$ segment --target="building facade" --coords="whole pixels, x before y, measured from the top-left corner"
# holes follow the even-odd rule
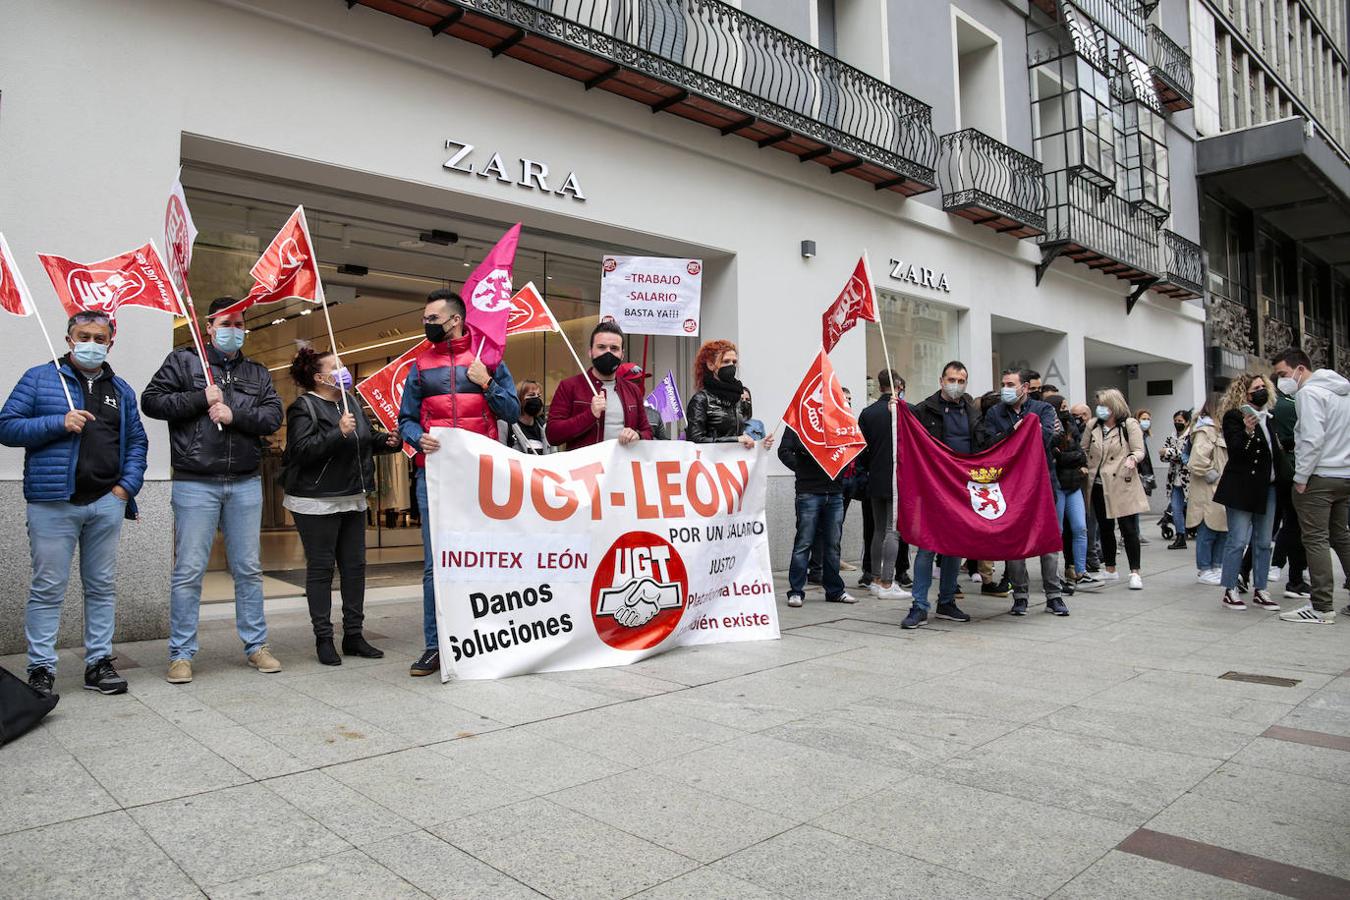
[[[934,391],[946,360],[965,360],[974,394],[993,389],[1004,365],[1032,365],[1076,401],[1107,385],[1164,414],[1194,405],[1205,394],[1204,309],[1190,58],[1191,11],[1182,0],[1145,4],[1127,0],[740,0],[144,0],[135,4],[77,0],[48,6],[0,0],[0,222],[49,321],[61,311],[32,263],[34,250],[97,260],[160,235],[167,187],[179,169],[199,232],[190,281],[196,305],[249,288],[248,269],[294,205],[307,207],[343,359],[361,378],[419,339],[421,302],[431,288],[458,284],[506,226],[524,222],[516,282],[535,281],[574,341],[597,322],[600,259],[607,253],[700,257],[704,262],[701,334],[690,338],[630,336],[626,352],[658,375],[672,369],[687,393],[699,340],[736,340],[758,417],[774,425],[820,343],[820,317],[864,249],[869,253],[891,356],[915,400]],[[152,449],[141,519],[123,532],[119,640],[164,634],[172,544],[167,433],[150,422]],[[299,339],[324,344],[322,323],[297,303],[252,309],[245,352],[269,366],[286,401],[296,394],[284,371]],[[402,462],[390,460],[368,522],[372,562],[410,563],[421,555]],[[124,312],[110,363],[137,388],[188,334],[160,315]],[[295,595],[299,551],[276,485],[283,432],[266,453],[264,555],[269,597]],[[0,538],[9,565],[0,574],[0,652],[19,649],[28,538],[17,526]],[[848,333],[831,357],[860,408],[884,363],[876,325]],[[546,397],[572,369],[557,336],[513,337],[506,358],[516,377],[543,381]],[[11,321],[0,366],[4,390],[42,356],[27,322]],[[773,556],[782,565],[791,540],[792,476],[781,470],[770,481]],[[0,502],[20,519],[22,453],[0,450]],[[78,604],[68,604],[67,637],[78,634]],[[229,600],[228,585],[208,586],[208,599]],[[857,549],[853,514],[847,550]]]

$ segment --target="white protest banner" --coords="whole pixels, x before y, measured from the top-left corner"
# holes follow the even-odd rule
[[[443,680],[496,678],[525,673],[625,665],[678,646],[780,637],[765,522],[768,452],[735,444],[703,445],[673,441],[641,441],[623,448],[615,441],[546,456],[525,455],[463,429],[433,428],[442,448],[426,456],[438,628]]]
[[[625,333],[680,336],[697,336],[699,331],[702,261],[697,259],[607,256],[602,261],[601,320],[612,319]]]

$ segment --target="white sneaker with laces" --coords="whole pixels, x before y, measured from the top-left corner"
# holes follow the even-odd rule
[[[1210,569],[1200,572],[1197,580],[1202,584],[1217,586],[1221,584],[1222,575],[1220,569]]]
[[[1280,613],[1279,620],[1297,623],[1316,624],[1335,624],[1335,611],[1319,611],[1314,609],[1308,604],[1292,611]]]
[[[1128,586],[1130,590],[1142,590],[1144,586],[1142,578],[1138,573],[1131,573],[1129,577],[1129,584]]]
[[[1256,589],[1253,594],[1252,605],[1269,610],[1280,610],[1280,604],[1272,599],[1267,591],[1263,589]]]
[[[1268,577],[1268,582],[1279,582],[1283,576],[1283,572],[1281,568],[1273,565],[1269,568]]]
[[[877,599],[886,600],[903,600],[911,597],[911,593],[903,588],[897,583],[893,582],[890,587],[880,587],[876,593]]]
[[[1222,605],[1227,609],[1243,611],[1247,609],[1246,603],[1235,589],[1226,589],[1222,598]]]
[[[1120,572],[1104,571],[1100,575],[1101,581],[1116,581],[1120,580]]]
[[[798,608],[803,606],[804,598],[798,594],[789,594],[786,601],[787,606],[794,608]]]
[[[844,592],[833,598],[826,598],[827,602],[831,602],[847,604],[856,604],[858,600],[846,592]]]
[[[882,590],[879,581],[874,580],[867,585],[868,590],[874,597],[879,596]]]

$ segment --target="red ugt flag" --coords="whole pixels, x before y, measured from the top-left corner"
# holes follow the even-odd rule
[[[166,262],[171,277],[180,297],[186,300],[189,296],[188,280],[193,244],[198,233],[188,208],[181,180],[181,172],[172,183],[167,203],[164,222]]]
[[[841,293],[822,316],[822,343],[827,354],[834,348],[843,334],[855,326],[859,320],[878,321],[877,305],[867,256],[864,252]]]
[[[783,416],[784,423],[796,433],[810,454],[833,480],[861,451],[865,445],[858,431],[856,420],[849,411],[828,356],[822,350],[806,373]]]
[[[1040,425],[1034,418],[991,449],[975,455],[959,455],[930,436],[903,402],[898,405],[896,464],[898,511],[897,529],[911,545],[953,557],[1004,560],[1020,560],[1056,552],[1063,547]]]
[[[62,257],[38,253],[39,257],[68,316],[84,311],[101,312],[114,319],[119,309],[125,306],[141,306],[175,315],[181,315],[181,306],[166,265],[153,242],[114,257],[89,264],[78,263]]]
[[[483,363],[490,371],[502,360],[512,307],[512,270],[522,224],[518,222],[507,231],[465,282],[462,294],[466,305],[465,325],[472,338],[471,348],[479,355]]]
[[[250,271],[255,283],[249,293],[236,304],[218,311],[217,315],[243,311],[257,303],[273,303],[295,298],[316,303],[322,299],[322,287],[314,245],[309,232],[303,206],[299,206],[290,216]]]
[[[509,312],[506,332],[507,336],[526,333],[546,331],[559,332],[560,327],[533,283],[529,283],[510,298],[511,307]]]
[[[433,346],[427,341],[423,340],[369,377],[356,385],[355,389],[366,401],[377,418],[388,431],[398,432],[398,414],[409,370],[418,356]],[[402,450],[410,457],[416,452],[405,443]]]
[[[34,306],[30,292],[18,269],[4,236],[0,233],[0,308],[14,315],[21,316],[33,315]]]

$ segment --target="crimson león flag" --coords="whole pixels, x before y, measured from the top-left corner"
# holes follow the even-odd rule
[[[835,478],[861,451],[865,444],[858,430],[856,419],[849,410],[827,354],[822,350],[818,354],[799,386],[783,416],[784,423],[796,433],[809,453],[831,478]]]
[[[896,528],[909,544],[947,556],[986,560],[1019,560],[1057,552],[1063,546],[1039,421],[1015,427],[1014,434],[986,452],[970,455],[957,454],[932,437],[904,404],[898,404],[896,462],[898,511]]]
[[[68,316],[84,311],[101,312],[113,319],[124,306],[140,306],[176,315],[181,315],[181,306],[167,266],[152,242],[111,258],[87,264],[83,264],[55,255],[38,253],[39,258]]]
[[[822,315],[822,344],[826,352],[832,351],[844,333],[852,328],[861,320],[877,322],[878,318],[876,297],[871,278],[867,254],[863,253],[845,286],[836,299]]]

